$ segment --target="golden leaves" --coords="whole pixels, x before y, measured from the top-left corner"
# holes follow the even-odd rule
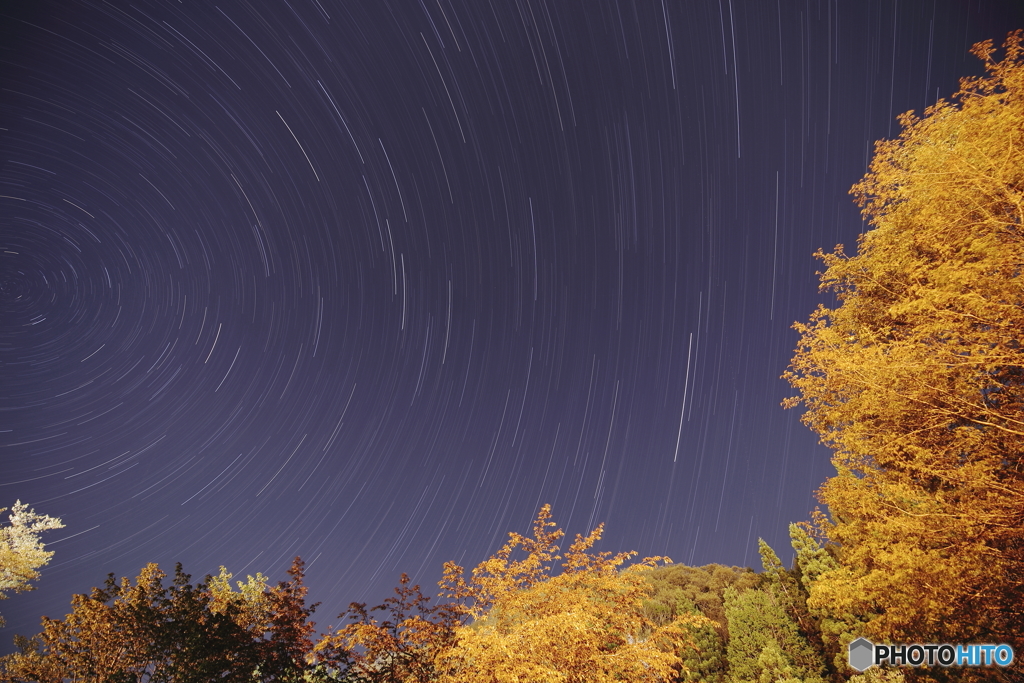
[[[155,564],[145,565],[134,583],[123,577],[119,582],[110,574],[103,588],[94,588],[89,596],[77,595],[72,598],[72,612],[61,620],[43,618],[43,632],[31,639],[15,639],[22,651],[0,659],[0,679],[52,683],[71,681],[178,680],[270,681],[299,680],[297,676],[308,671],[306,656],[312,648],[310,637],[314,625],[306,620],[314,607],[304,607],[303,562],[297,557],[289,570],[290,580],[267,589],[262,578],[240,585],[243,593],[230,595],[229,574],[223,569],[213,590],[201,583],[194,586],[178,564],[172,586],[163,587],[164,572]]]
[[[349,674],[366,681],[439,682],[443,683],[520,682],[600,683],[606,681],[672,681],[682,668],[680,653],[691,638],[689,627],[711,623],[705,617],[689,614],[659,625],[646,616],[643,603],[654,590],[642,573],[668,558],[649,558],[626,568],[625,563],[637,553],[593,552],[604,528],[599,525],[586,536],[577,535],[563,555],[560,544],[565,534],[551,521],[550,505],[540,509],[530,537],[512,532],[503,547],[468,573],[455,563],[446,563],[440,585],[443,603],[433,605],[404,574],[394,596],[375,608],[354,602],[343,616],[352,621],[320,640],[315,653],[345,661]]]
[[[467,582],[460,567],[447,565],[442,587],[449,597],[468,601],[466,609],[477,621],[458,628],[456,646],[439,653],[438,667],[443,683],[535,681],[582,682],[671,680],[683,666],[678,652],[691,636],[686,626],[707,623],[705,618],[688,614],[658,627],[646,615],[642,605],[653,589],[640,572],[668,559],[651,557],[629,567],[622,566],[637,553],[591,552],[603,532],[601,525],[584,537],[578,534],[562,558],[556,543],[563,535],[550,520],[550,506],[543,506],[535,523],[533,539],[510,533],[508,542],[491,558],[477,567]],[[551,563],[561,559],[561,574],[551,574]],[[522,560],[511,560],[516,550],[526,555]]]
[[[836,292],[841,304],[834,309],[819,307],[808,323],[793,326],[802,335],[786,378],[800,393],[783,405],[805,405],[804,421],[834,450],[837,473],[818,492],[831,511],[832,523],[823,527],[839,547],[843,568],[823,575],[812,601],[856,608],[874,620],[868,629],[877,637],[953,638],[993,629],[993,635],[1010,637],[1023,618],[1013,603],[1021,591],[1004,578],[1022,569],[1021,537],[1024,526],[1024,346],[1019,332],[1024,328],[1024,57],[1021,31],[1006,38],[1003,61],[994,61],[991,41],[975,46],[974,53],[986,61],[986,77],[962,80],[956,103],[940,101],[919,117],[903,114],[899,139],[878,142],[868,174],[850,190],[873,228],[860,237],[857,255],[823,254],[822,289]]]
[[[435,680],[435,657],[454,643],[456,628],[466,616],[464,606],[458,602],[430,605],[430,598],[423,596],[418,585],[411,586],[408,575],[402,574],[395,595],[385,600],[383,604],[369,609],[362,603],[352,603],[342,618],[350,618],[352,622],[324,636],[313,649],[316,655],[344,665],[350,675],[366,681],[401,681],[407,683]],[[372,614],[379,611],[388,613],[388,618],[378,619]]]

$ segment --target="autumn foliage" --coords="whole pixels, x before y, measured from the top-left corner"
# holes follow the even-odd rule
[[[224,681],[231,682],[294,681],[305,680],[314,624],[306,620],[315,607],[304,606],[303,562],[297,557],[289,572],[291,579],[268,589],[263,578],[250,578],[248,586],[238,583],[242,593],[232,594],[227,574],[194,586],[179,564],[171,586],[163,586],[164,573],[154,563],[144,567],[133,585],[126,577],[118,581],[111,574],[103,588],[95,588],[90,595],[75,595],[72,601],[73,612],[61,620],[43,617],[43,632],[32,638],[16,638],[22,652],[3,658],[2,680],[53,683],[70,680],[118,683],[130,681]]]
[[[455,644],[456,630],[466,618],[466,611],[456,603],[430,603],[431,598],[423,595],[419,585],[410,586],[409,576],[402,574],[394,596],[388,598],[380,605],[368,609],[365,603],[352,603],[347,611],[338,617],[352,622],[323,637],[316,645],[314,654],[345,671],[349,680],[371,682],[400,681],[406,683],[418,683],[436,680],[435,661],[439,654]],[[376,617],[375,612],[381,613],[381,620]]]
[[[955,102],[940,101],[919,118],[910,113],[899,118],[904,130],[897,139],[879,142],[868,175],[851,190],[871,225],[851,257],[840,247],[823,258],[822,288],[837,293],[838,307],[820,307],[808,323],[795,326],[802,337],[787,378],[801,394],[789,402],[806,406],[805,421],[835,452],[836,473],[819,492],[830,513],[819,526],[837,551],[838,565],[823,572],[811,592],[810,607],[848,614],[870,638],[900,642],[1010,642],[1022,651],[1024,627],[1024,390],[1024,232],[1024,45],[1020,31],[1006,39],[1003,59],[996,62],[991,41],[977,44],[972,51],[985,62],[987,76],[963,80]]]
[[[684,667],[679,652],[690,640],[688,626],[705,624],[708,619],[687,613],[659,626],[645,615],[643,602],[653,591],[642,573],[666,558],[649,558],[625,568],[624,564],[637,553],[591,552],[604,530],[600,525],[585,537],[578,535],[563,556],[557,554],[562,534],[550,520],[550,507],[544,506],[535,521],[533,539],[512,533],[507,543],[494,556],[474,569],[468,581],[461,567],[448,563],[441,586],[446,596],[462,603],[476,621],[459,629],[457,646],[443,652],[439,660],[443,683],[536,681],[545,682],[672,681]],[[552,564],[560,559],[562,572],[552,576]],[[511,559],[517,549],[526,555],[522,560]]]
[[[563,533],[551,520],[550,506],[543,506],[534,524],[532,538],[511,532],[505,546],[466,576],[463,567],[447,562],[441,584],[443,602],[433,606],[404,575],[395,596],[373,610],[354,603],[344,616],[353,621],[324,638],[317,646],[319,653],[348,653],[348,668],[357,680],[376,681],[505,682],[524,681],[538,682],[671,681],[683,668],[680,650],[690,637],[686,626],[702,624],[708,620],[689,613],[660,626],[644,615],[643,603],[653,590],[642,574],[663,558],[650,558],[626,568],[624,563],[636,553],[596,553],[591,550],[602,534],[600,525],[586,537],[578,536],[563,556],[558,554]],[[553,574],[553,566],[561,559],[561,573]],[[372,612],[389,614],[379,621]]]

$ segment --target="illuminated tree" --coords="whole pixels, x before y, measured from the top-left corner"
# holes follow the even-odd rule
[[[772,624],[777,635],[773,640],[781,655],[788,657],[795,663],[795,668],[807,682],[819,680],[825,676],[824,650],[819,626],[807,607],[808,592],[802,584],[799,560],[792,571],[785,569],[775,552],[763,539],[759,539],[759,548],[763,569],[761,591],[766,594],[773,606],[780,609],[785,618],[785,624]],[[768,659],[774,663],[777,659],[772,655]]]
[[[29,582],[39,579],[38,569],[48,563],[54,552],[44,550],[44,545],[38,540],[42,531],[64,528],[61,520],[37,514],[19,501],[13,506],[9,519],[9,525],[0,526],[0,600],[9,598],[7,591],[22,592],[35,589]],[[0,628],[6,623],[0,615]],[[0,513],[4,512],[7,508],[0,508]]]
[[[813,645],[821,651],[834,679],[842,679],[841,674],[847,671],[847,647],[863,630],[863,622],[858,620],[856,616],[831,603],[826,606],[810,604],[808,599],[821,575],[828,571],[837,569],[839,565],[831,553],[808,534],[807,524],[791,524],[789,528],[792,546],[795,552],[795,564],[794,571],[799,580],[800,588],[809,619],[813,622],[811,627],[816,637],[811,639]]]
[[[824,568],[811,588],[810,608],[833,610],[865,620],[865,636],[898,642],[1001,641],[1024,645],[1024,501],[1024,271],[1024,50],[1020,31],[1006,38],[1004,59],[995,62],[992,42],[978,43],[972,51],[985,62],[986,77],[963,80],[955,103],[940,101],[919,118],[904,113],[900,138],[878,142],[869,173],[852,190],[872,227],[860,237],[857,254],[849,257],[840,245],[833,254],[819,254],[826,266],[821,289],[835,291],[840,305],[819,308],[808,323],[795,325],[802,336],[787,377],[800,395],[786,403],[805,405],[804,421],[833,449],[837,473],[819,491],[831,517],[819,519],[821,530],[835,546],[838,566]]]
[[[387,598],[381,605],[368,609],[365,603],[354,603],[338,618],[349,619],[350,623],[323,637],[315,646],[316,654],[329,660],[345,672],[348,680],[370,683],[379,682],[425,683],[436,679],[435,659],[440,653],[454,644],[456,628],[468,617],[460,604],[451,603],[430,604],[430,598],[423,595],[418,584],[411,587],[408,575],[402,574],[394,596]],[[373,612],[386,612],[387,616],[379,620]]]
[[[32,638],[15,637],[21,652],[0,659],[0,679],[15,682],[60,683],[64,681],[92,681],[99,683],[151,682],[156,683],[203,683],[213,680],[235,683],[311,680],[307,674],[325,672],[310,665],[312,623],[306,621],[314,607],[305,607],[302,562],[297,557],[289,572],[292,579],[256,593],[252,586],[265,587],[265,578],[250,579],[248,589],[240,583],[242,593],[231,596],[230,586],[224,587],[230,577],[223,569],[212,592],[204,582],[194,586],[178,564],[172,586],[163,586],[164,573],[154,563],[143,568],[134,585],[125,577],[119,583],[111,574],[103,588],[94,588],[89,596],[77,595],[72,598],[73,611],[62,620],[43,617],[43,632]]]
[[[794,679],[801,683],[824,683],[825,667],[820,654],[811,643],[817,634],[805,605],[805,594],[794,574],[784,569],[776,553],[761,539],[759,543],[764,571],[760,587],[739,591],[731,586],[725,590],[725,608],[729,629],[727,654],[730,677],[736,683],[758,682],[789,683]]]
[[[710,628],[711,622],[689,609],[668,620],[652,621],[644,603],[654,592],[645,575],[661,558],[652,558],[627,568],[622,565],[636,553],[591,553],[592,546],[601,538],[601,526],[585,538],[578,536],[564,556],[558,555],[563,534],[550,519],[549,505],[539,511],[531,538],[510,532],[508,541],[496,554],[476,567],[467,579],[463,567],[447,562],[441,583],[443,602],[433,605],[404,574],[395,595],[373,609],[355,602],[343,616],[352,622],[323,637],[315,651],[345,665],[341,666],[348,681],[417,683],[436,680],[444,683],[502,681],[601,683],[605,681],[669,681],[685,671],[680,654],[694,646],[693,637],[702,627]],[[561,559],[561,573],[552,576],[553,564]]]
[[[467,582],[462,567],[447,563],[442,584],[448,598],[457,601],[477,621],[456,630],[457,644],[438,655],[439,681],[449,683],[525,681],[571,683],[599,683],[614,681],[671,681],[684,672],[679,651],[690,641],[689,627],[711,623],[705,618],[689,612],[660,627],[644,615],[643,604],[653,591],[643,574],[664,558],[651,558],[625,568],[623,564],[636,553],[591,553],[592,548],[602,535],[601,525],[586,537],[578,536],[563,557],[557,555],[562,534],[550,520],[550,507],[544,506],[535,521],[533,539],[511,533],[509,540],[496,554],[476,568]],[[561,559],[562,572],[551,576],[552,563]],[[526,554],[522,560],[511,559],[517,549]]]

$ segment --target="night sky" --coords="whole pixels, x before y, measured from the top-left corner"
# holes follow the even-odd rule
[[[678,563],[756,565],[759,535],[789,558],[787,523],[809,518],[817,486],[832,472],[828,452],[780,401],[792,392],[780,378],[796,345],[793,320],[805,320],[818,302],[815,249],[853,243],[864,226],[847,190],[864,173],[874,140],[898,133],[895,115],[951,95],[960,76],[981,73],[969,45],[1024,26],[1024,7],[1011,1],[478,0],[218,0],[211,2],[80,0],[2,4],[0,17],[0,508],[20,499],[67,525],[42,537],[54,556],[34,591],[0,603],[7,622],[0,648],[10,652],[12,635],[38,632],[40,615],[64,616],[72,594],[157,561],[170,573],[178,560],[197,579],[225,565],[240,577],[260,571],[279,581],[295,554],[307,559],[311,601],[323,602],[314,618],[323,629],[353,600],[379,602],[404,570],[432,593],[444,560],[474,566],[498,548],[509,530],[525,531],[544,502],[570,535],[607,523],[602,549],[671,556]]]

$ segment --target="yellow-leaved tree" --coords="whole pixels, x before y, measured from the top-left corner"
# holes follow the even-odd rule
[[[821,573],[811,590],[809,606],[856,618],[869,638],[899,642],[1007,642],[1024,647],[1024,418],[1024,49],[1021,31],[1006,39],[1003,58],[997,62],[991,41],[977,44],[972,51],[985,62],[986,76],[963,80],[954,102],[939,101],[920,118],[908,113],[900,117],[903,130],[898,139],[878,142],[868,174],[852,190],[872,228],[861,235],[856,256],[847,255],[840,244],[833,254],[819,254],[826,266],[821,289],[836,292],[840,305],[816,310],[808,324],[795,325],[802,335],[787,378],[800,394],[787,405],[805,405],[804,421],[835,451],[833,462],[838,472],[818,492],[831,517],[818,520],[837,553],[838,565]]]
[[[624,564],[637,553],[592,553],[593,546],[601,537],[603,524],[584,537],[578,535],[563,557],[557,554],[562,533],[550,519],[550,506],[543,506],[536,519],[532,539],[510,532],[508,542],[492,557],[478,566],[467,580],[461,567],[448,562],[441,585],[447,597],[462,604],[475,621],[456,630],[456,645],[438,653],[439,682],[446,683],[601,683],[615,681],[672,681],[683,669],[680,652],[693,639],[689,628],[711,623],[704,617],[689,613],[659,627],[646,616],[643,602],[654,592],[643,572],[668,558],[649,558],[625,568]],[[552,576],[552,564],[561,559],[561,573]],[[512,559],[518,552],[523,559]]]
[[[296,557],[288,572],[290,579],[268,588],[265,576],[249,577],[248,583],[238,582],[240,593],[231,590],[229,573],[222,568],[220,574],[194,586],[179,563],[171,586],[164,586],[165,573],[155,564],[147,564],[133,583],[125,576],[118,582],[111,573],[103,587],[72,597],[72,612],[61,620],[42,617],[43,631],[32,638],[14,637],[20,651],[0,658],[0,683],[85,681],[99,683],[139,682],[144,683],[219,681],[226,683],[303,683],[330,679],[334,669],[310,663],[315,623],[307,621],[315,606],[305,606],[304,568],[301,559]]]
[[[373,609],[354,602],[343,616],[352,622],[324,636],[316,646],[315,655],[340,665],[348,680],[395,683],[581,683],[674,681],[684,670],[681,654],[693,647],[693,631],[714,622],[696,614],[685,614],[667,623],[656,623],[648,616],[644,603],[654,590],[644,573],[664,558],[651,558],[625,568],[624,563],[637,553],[591,553],[602,532],[601,525],[584,538],[579,535],[563,557],[558,554],[562,533],[551,520],[550,505],[539,511],[531,538],[510,532],[508,541],[496,554],[476,567],[467,579],[463,567],[446,562],[441,586],[443,602],[432,605],[404,574],[395,595]],[[553,563],[561,559],[561,573],[552,575]],[[379,620],[373,612],[388,613]]]

